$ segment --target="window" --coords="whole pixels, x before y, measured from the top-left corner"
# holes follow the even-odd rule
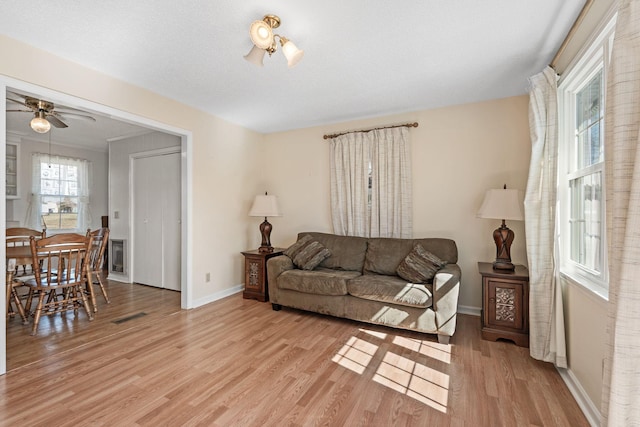
[[[608,284],[606,257],[605,216],[604,143],[604,121],[607,68],[615,21],[614,17],[586,52],[564,77],[559,88],[559,194],[561,271],[580,283],[606,297]]]
[[[85,232],[90,222],[88,217],[89,175],[89,161],[39,154],[33,154],[32,197],[30,211],[31,225],[38,229],[44,228],[49,232],[60,230]]]
[[[65,164],[41,162],[40,170],[41,190],[41,210],[42,220],[47,230],[72,229],[78,229],[78,166]]]

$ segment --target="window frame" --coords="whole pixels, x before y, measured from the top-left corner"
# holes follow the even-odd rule
[[[70,165],[58,161],[48,163],[52,168],[55,164],[59,170],[58,178],[46,178],[42,176],[42,171],[47,163],[40,159],[40,198],[43,204],[45,198],[55,199],[59,199],[57,217],[60,227],[56,228],[49,228],[46,224],[42,217],[43,226],[51,234],[61,233],[73,231],[80,231],[79,222],[79,209],[80,197],[78,188],[80,185],[80,167],[77,165]],[[76,211],[70,213],[75,213],[75,223],[76,227],[68,228],[62,228],[62,212],[60,208],[60,204],[66,197],[76,201]],[[58,181],[58,188],[62,188],[62,182],[74,182],[76,189],[76,195],[64,194],[60,191],[56,194],[47,194],[43,192],[43,182],[48,181]],[[75,168],[75,180],[63,178],[62,168],[71,167]],[[57,159],[73,160],[73,159],[56,156]],[[41,218],[44,214],[41,209]]]
[[[605,147],[606,85],[612,44],[614,35],[616,17],[614,14],[575,63],[562,77],[558,89],[558,137],[558,192],[560,267],[560,272],[574,281],[607,300],[609,278],[606,233],[606,181],[604,165],[604,157],[601,162],[577,169],[576,138],[576,109],[575,100],[576,94],[586,86],[601,69],[603,74],[602,107],[604,114],[600,129],[601,144]],[[601,173],[602,193],[600,235],[600,251],[602,255],[602,267],[600,273],[571,259],[571,207],[572,203],[570,189],[571,181],[581,177],[585,177],[597,172]]]
[[[91,161],[84,159],[61,155],[49,155],[45,153],[35,152],[32,155],[31,176],[32,180],[31,187],[31,198],[29,205],[26,222],[31,228],[40,229],[45,228],[48,235],[52,235],[71,232],[84,234],[91,223],[91,214],[89,208],[89,200],[91,188],[92,174]],[[45,197],[65,197],[65,195],[52,195],[43,193],[42,179],[47,179],[42,177],[42,170],[48,163],[66,166],[77,166],[77,171],[76,182],[78,193],[76,196],[68,196],[77,200],[77,212],[75,228],[48,228],[45,224],[42,211],[42,202]],[[47,162],[42,160],[47,157]]]

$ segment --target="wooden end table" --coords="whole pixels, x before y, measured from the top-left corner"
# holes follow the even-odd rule
[[[501,339],[512,340],[517,346],[529,347],[529,316],[528,312],[529,286],[529,276],[528,269],[521,265],[517,265],[514,271],[493,269],[492,263],[478,262],[478,270],[482,277],[482,293],[483,297],[482,314],[482,339],[494,341]]]
[[[269,301],[267,269],[267,259],[283,254],[284,249],[280,248],[274,248],[274,251],[270,253],[262,253],[256,250],[242,252],[245,258],[245,289],[243,293],[243,298],[248,299],[256,299],[262,302]]]

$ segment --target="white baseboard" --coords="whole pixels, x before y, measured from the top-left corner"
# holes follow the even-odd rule
[[[244,289],[244,284],[240,284],[230,288],[220,291],[208,296],[201,298],[197,300],[193,301],[193,309],[227,297],[243,291]]]
[[[107,277],[109,281],[110,280],[111,280],[123,283],[131,284],[131,282],[128,277],[127,275],[123,275],[112,272],[109,272]]]
[[[481,308],[479,307],[467,306],[458,305],[457,312],[457,313],[476,316],[481,316]]]
[[[570,369],[556,368],[557,370],[587,419],[589,423],[592,427],[599,427],[601,424],[601,414],[599,410],[590,398],[578,380]]]

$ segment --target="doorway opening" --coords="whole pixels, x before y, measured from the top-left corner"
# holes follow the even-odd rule
[[[16,92],[48,99],[59,104],[89,112],[96,115],[114,119],[126,124],[137,125],[150,131],[172,135],[179,138],[179,148],[181,169],[179,182],[180,190],[180,217],[184,219],[180,224],[180,238],[179,247],[180,259],[179,288],[181,292],[179,297],[181,309],[187,309],[193,307],[192,296],[192,273],[189,258],[191,243],[189,214],[192,202],[190,197],[192,154],[192,136],[191,132],[87,100],[68,95],[49,89],[0,75],[0,93],[7,97],[8,92]],[[6,315],[0,321],[0,375],[5,373],[7,369],[6,356],[7,351]],[[5,101],[0,108],[0,141],[2,146],[6,148],[7,140],[7,105]],[[0,209],[0,222],[7,222],[6,183],[0,187],[0,197],[2,205]],[[5,159],[7,154],[3,148],[0,152],[0,173],[6,174]],[[0,308],[6,312],[6,296],[1,296],[0,301]],[[0,234],[5,238],[5,227],[1,227]],[[109,216],[114,212],[109,202]],[[0,244],[0,252],[5,252],[5,246]],[[5,263],[1,269],[6,269]]]

